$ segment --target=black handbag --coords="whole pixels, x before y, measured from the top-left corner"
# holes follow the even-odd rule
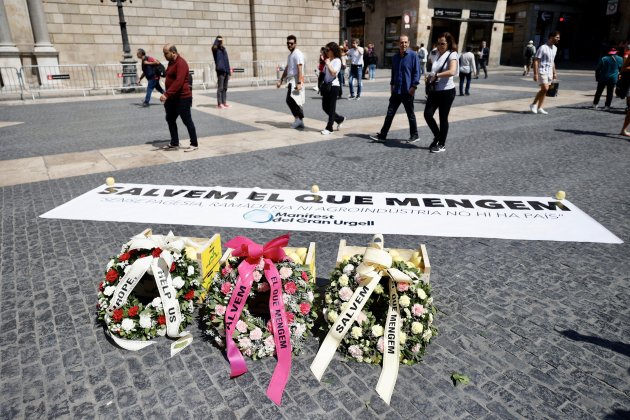
[[[430,82],[427,82],[428,78],[429,77],[425,78],[425,92],[427,96],[431,93],[435,92],[437,89],[437,83],[438,79],[436,79]],[[442,72],[443,72],[449,60],[450,56],[453,52],[450,52],[446,59],[441,68],[437,73]]]
[[[617,82],[615,90],[615,95],[619,98],[623,99],[629,96],[630,92],[630,72],[621,72],[621,78]]]
[[[323,82],[320,87],[320,92],[322,95],[328,95],[331,93],[332,89],[332,82]]]
[[[557,81],[553,81],[550,85],[549,89],[547,90],[546,95],[548,97],[554,97],[558,96],[559,86],[559,82]]]

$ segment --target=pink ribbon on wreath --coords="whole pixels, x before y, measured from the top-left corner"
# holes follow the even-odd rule
[[[290,333],[282,295],[282,282],[275,264],[288,258],[282,248],[288,245],[289,234],[277,237],[262,246],[243,236],[236,237],[226,243],[227,248],[233,248],[232,255],[236,257],[244,257],[238,268],[238,277],[225,314],[225,325],[227,354],[231,369],[231,378],[241,375],[248,371],[246,363],[238,347],[234,342],[232,336],[245,304],[253,282],[253,273],[262,257],[264,261],[264,273],[271,290],[269,304],[275,346],[278,361],[267,389],[267,395],[277,406],[281,404],[282,395],[290,374],[292,349],[290,339]]]

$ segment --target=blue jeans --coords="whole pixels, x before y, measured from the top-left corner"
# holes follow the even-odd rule
[[[144,103],[149,104],[151,97],[151,96],[153,89],[154,89],[161,93],[161,94],[165,93],[159,82],[159,79],[150,79],[152,80],[148,80],[148,82],[146,90],[146,95],[144,101]]]
[[[357,97],[361,96],[362,85],[363,65],[351,65],[350,75],[349,78],[349,82],[350,96],[354,98],[354,83],[353,83],[356,78],[357,82]]]
[[[471,81],[471,73],[464,73],[460,72],[459,77],[459,91],[460,95],[464,95],[464,81],[465,83],[465,92],[467,96],[469,93]]]
[[[369,75],[369,79],[374,81],[375,77],[376,64],[370,64],[368,67]]]

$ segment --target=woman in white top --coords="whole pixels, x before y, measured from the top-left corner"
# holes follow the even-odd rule
[[[458,73],[458,59],[457,46],[453,37],[450,33],[447,32],[442,34],[438,37],[437,46],[438,51],[435,59],[432,64],[432,70],[427,76],[426,83],[436,83],[436,90],[429,92],[424,112],[424,117],[434,136],[434,140],[430,146],[430,152],[437,153],[445,151],[445,143],[449,129],[448,116],[454,99],[456,95],[456,89],[453,79]],[[435,111],[439,109],[439,117],[440,123],[439,127],[434,118]]]
[[[337,76],[341,69],[341,50],[338,44],[331,42],[326,45],[325,50],[326,57],[324,69],[325,71],[324,82],[321,87],[322,95],[322,108],[329,118],[325,129],[321,131],[321,135],[330,135],[333,131],[333,123],[337,123],[337,130],[340,129],[345,118],[336,113],[336,104],[340,90],[340,84]]]

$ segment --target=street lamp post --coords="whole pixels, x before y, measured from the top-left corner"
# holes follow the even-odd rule
[[[134,86],[136,85],[137,75],[136,61],[132,56],[127,33],[126,23],[123,10],[123,3],[127,0],[109,0],[112,2],[117,4],[118,9],[119,21],[123,45],[123,59],[121,63],[123,66],[123,87],[128,89],[123,89],[123,92],[130,92],[134,91]],[[100,0],[102,4],[104,0]],[[128,1],[132,4],[132,0]]]

